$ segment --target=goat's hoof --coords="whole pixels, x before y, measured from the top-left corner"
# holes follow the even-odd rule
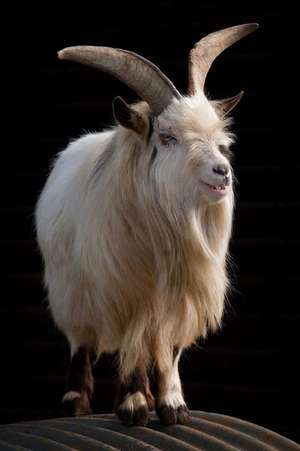
[[[179,423],[180,424],[187,424],[189,420],[190,416],[189,410],[188,409],[185,405],[181,405],[176,408],[166,404],[162,404],[156,407],[157,414],[159,417],[162,424],[167,426]]]
[[[189,422],[190,418],[190,414],[189,410],[186,405],[182,405],[177,408],[177,423],[182,424],[186,424]]]
[[[129,426],[135,425],[136,426],[145,426],[148,422],[148,418],[149,410],[145,395],[138,391],[134,393],[126,395],[124,400],[119,406],[116,412],[117,415],[124,425]]]
[[[116,411],[117,415],[124,425],[129,426],[146,426],[148,422],[148,409],[146,406],[142,406],[135,410],[132,410],[120,408]]]
[[[73,391],[69,391],[64,395],[63,400],[63,411],[65,416],[78,416],[91,414],[93,413],[91,408],[88,394],[85,392],[81,392],[81,393]]]

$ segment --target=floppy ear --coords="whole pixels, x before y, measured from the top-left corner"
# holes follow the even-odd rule
[[[124,127],[132,130],[141,136],[147,128],[147,123],[142,115],[135,110],[126,103],[122,98],[118,96],[113,101],[112,108],[113,106],[113,114],[116,121],[118,123]]]
[[[244,91],[240,91],[240,93],[232,97],[216,101],[212,101],[212,103],[217,112],[223,117],[225,117],[239,102],[244,94]]]

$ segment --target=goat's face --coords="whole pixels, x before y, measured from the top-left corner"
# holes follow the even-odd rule
[[[209,203],[221,202],[232,192],[232,180],[233,176],[230,161],[230,146],[234,138],[226,129],[230,121],[221,117],[213,106],[202,93],[192,97],[186,97],[175,101],[160,116],[155,119],[151,144],[154,148],[155,156],[149,161],[158,187],[187,201],[198,202],[203,200]]]
[[[150,141],[153,150],[150,158],[147,173],[152,181],[168,195],[173,193],[186,199],[205,200],[210,203],[220,202],[232,193],[232,174],[227,152],[233,136],[225,129],[230,123],[225,117],[240,100],[243,92],[235,96],[215,102],[210,102],[205,96],[204,92],[206,76],[214,60],[220,53],[239,40],[256,30],[258,25],[254,23],[250,23],[231,27],[209,34],[195,44],[189,55],[189,81],[187,91],[190,97],[183,97],[169,79],[153,63],[130,51],[105,47],[77,46],[64,49],[58,53],[59,58],[80,62],[109,73],[123,81],[144,100],[155,118],[152,135],[147,115],[135,108],[130,107],[120,98],[116,98],[113,105],[115,118],[118,123],[138,134],[143,140],[146,136],[147,148]]]

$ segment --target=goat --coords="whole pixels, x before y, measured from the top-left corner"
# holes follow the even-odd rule
[[[135,91],[142,101],[129,106],[120,96],[114,99],[112,107],[117,126],[99,133],[87,134],[73,142],[58,156],[36,206],[36,221],[37,237],[45,268],[44,280],[48,293],[50,309],[55,322],[70,344],[71,362],[63,405],[68,413],[77,415],[91,412],[93,385],[91,354],[98,358],[103,353],[117,353],[120,379],[120,389],[116,412],[124,424],[147,425],[149,410],[155,407],[162,424],[186,423],[190,415],[184,399],[177,365],[182,351],[220,326],[229,282],[226,265],[234,208],[233,173],[230,161],[230,146],[234,139],[229,127],[231,122],[228,114],[240,100],[243,93],[218,101],[210,101],[203,91],[206,75],[215,58],[225,49],[257,28],[257,24],[243,24],[212,33],[200,40],[190,52],[188,95],[181,95],[170,80],[153,63],[130,51],[106,47],[78,46],[65,48],[58,53],[59,58],[86,64],[115,76]],[[158,383],[156,401],[151,393],[148,374],[154,367],[156,371]]]

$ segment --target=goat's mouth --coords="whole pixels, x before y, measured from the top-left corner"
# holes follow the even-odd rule
[[[219,192],[226,192],[228,188],[228,185],[223,184],[217,185],[213,185],[205,182],[201,182],[205,185],[212,191]]]
[[[210,193],[214,193],[218,197],[222,197],[226,195],[228,193],[230,185],[226,185],[225,183],[217,184],[215,185],[207,183],[208,182],[201,181],[202,183]]]
[[[211,190],[216,191],[225,191],[227,187],[223,184],[215,186],[210,184],[205,183],[207,187],[208,186]]]

